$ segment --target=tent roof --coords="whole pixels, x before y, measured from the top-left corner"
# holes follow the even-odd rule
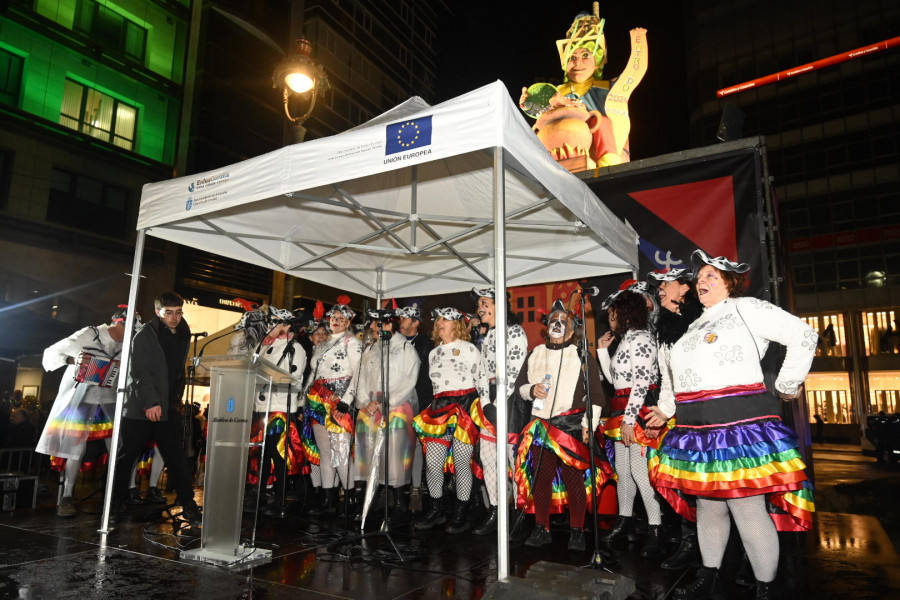
[[[500,81],[432,107],[417,96],[360,126],[337,135],[287,147],[217,170],[144,186],[137,226],[152,235],[368,296],[412,296],[454,292],[493,282],[494,147],[503,148],[506,227],[506,283],[515,286],[631,271],[637,264],[637,237],[633,229],[613,216],[581,180],[567,172],[551,158],[523,119]],[[393,143],[401,138],[407,149],[391,153]],[[413,131],[420,131],[421,139],[410,138]]]

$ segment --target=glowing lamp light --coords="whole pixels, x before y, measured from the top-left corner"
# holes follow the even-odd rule
[[[273,87],[282,89],[285,115],[291,123],[295,132],[297,142],[302,142],[306,131],[303,124],[309,117],[315,105],[317,95],[328,89],[329,83],[323,67],[319,62],[311,58],[312,47],[309,41],[303,37],[295,41],[294,52],[290,55],[285,57],[276,67],[273,73]],[[291,107],[291,95],[305,95],[297,101],[301,103],[309,102],[305,114],[299,115],[292,114]]]
[[[284,80],[285,85],[295,93],[304,93],[312,89],[316,83],[314,79],[304,72],[295,72],[285,75]]]

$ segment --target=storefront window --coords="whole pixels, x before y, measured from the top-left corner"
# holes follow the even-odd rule
[[[802,317],[800,318],[811,326],[819,334],[819,338],[816,356],[833,356],[842,357],[847,356],[846,337],[844,323],[844,319],[842,314],[827,314]]]
[[[875,414],[881,411],[888,413],[897,413],[900,409],[900,371],[881,371],[869,374],[869,387],[870,391],[869,410],[869,414]]]
[[[826,422],[832,424],[851,424],[856,422],[855,412],[851,400],[849,377],[847,373],[823,373],[810,373],[805,382],[810,422],[814,421],[813,415],[820,414]]]
[[[862,312],[863,338],[867,355],[888,354],[900,354],[900,332],[898,332],[897,311],[893,310]]]

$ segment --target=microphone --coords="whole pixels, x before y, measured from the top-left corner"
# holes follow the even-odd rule
[[[392,338],[393,334],[392,332],[387,330],[383,330],[383,331],[378,332],[378,338],[384,340],[389,340]]]
[[[600,295],[600,291],[598,287],[595,286],[587,288],[577,288],[576,293],[586,296],[596,297],[596,296]]]
[[[206,337],[208,336],[208,332],[204,331],[204,332],[195,333],[191,333],[191,336],[197,338]]]

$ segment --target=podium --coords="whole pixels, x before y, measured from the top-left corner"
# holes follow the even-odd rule
[[[299,380],[284,370],[256,357],[232,356],[210,356],[196,359],[197,376],[209,374],[210,396],[208,415],[207,451],[201,541],[200,548],[182,551],[181,558],[226,567],[247,566],[271,559],[272,551],[241,544],[241,526],[253,408],[259,389],[274,385],[291,383],[299,386]]]

